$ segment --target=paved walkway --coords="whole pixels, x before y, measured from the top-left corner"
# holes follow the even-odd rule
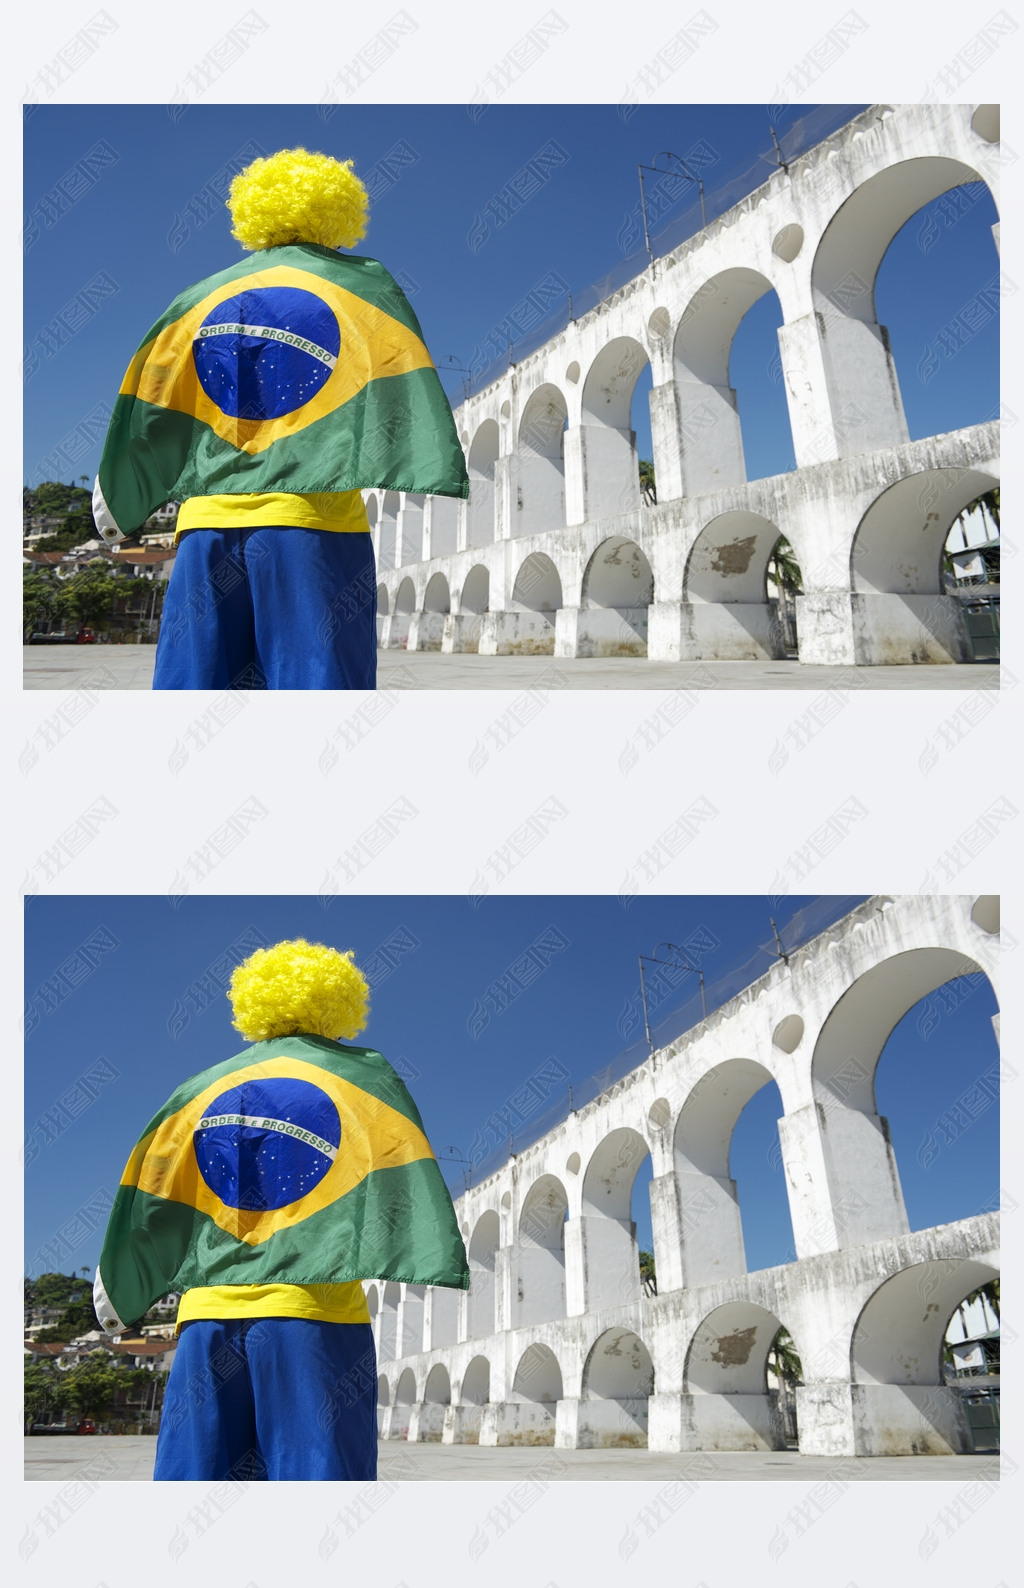
[[[666,691],[708,689],[809,691],[871,689],[896,690],[970,690],[999,687],[999,672],[996,664],[919,665],[853,668],[803,665],[795,661],[670,663],[625,658],[563,659],[542,656],[491,657],[386,651],[378,653],[378,687],[384,690],[407,689],[440,690],[609,689]],[[150,690],[155,652],[155,646],[37,646],[24,647],[24,688],[32,690]]]
[[[833,1458],[800,1456],[796,1452],[700,1454],[681,1456],[641,1450],[562,1451],[551,1448],[489,1448],[389,1442],[380,1444],[378,1479],[392,1481],[536,1480],[599,1480],[766,1481],[937,1480],[959,1482],[994,1480],[998,1475],[998,1457],[995,1453],[945,1457]],[[71,1436],[34,1436],[25,1440],[25,1478],[30,1481],[150,1481],[156,1442],[153,1436]]]

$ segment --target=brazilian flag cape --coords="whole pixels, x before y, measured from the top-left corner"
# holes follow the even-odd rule
[[[164,502],[208,495],[340,492],[374,487],[466,498],[470,487],[452,413],[412,309],[398,284],[377,261],[310,244],[293,244],[261,251],[185,290],[150,330],[127,370],[112,413],[94,492],[95,523],[107,539],[135,531]]]
[[[186,1081],[151,1120],[128,1161],[112,1207],[95,1283],[96,1312],[111,1333],[137,1321],[160,1295],[197,1286],[336,1283],[375,1278],[468,1289],[468,1263],[453,1206],[412,1098],[394,1069],[375,1051],[305,1035],[266,1040]]]

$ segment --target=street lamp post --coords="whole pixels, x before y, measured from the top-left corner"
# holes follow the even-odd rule
[[[667,172],[655,164],[647,165],[638,162],[637,170],[640,189],[641,207],[645,245],[651,262],[654,258],[650,239],[643,174],[644,170],[664,175],[676,173]],[[703,228],[707,225],[705,192],[701,177],[690,170],[687,164],[682,158],[670,151],[662,151],[654,157],[655,161],[663,156],[677,161],[682,168],[683,174],[687,179],[697,184],[699,192]]]
[[[654,1046],[650,1030],[644,973],[644,962],[667,965],[671,965],[676,968],[684,968],[687,972],[697,974],[699,980],[703,1019],[707,1016],[705,983],[703,971],[700,966],[691,964],[686,952],[677,945],[666,942],[657,945],[654,954],[650,956],[638,955],[646,1039],[653,1054]],[[678,961],[665,961],[657,958],[658,950],[665,947],[677,955],[682,962],[682,967]]]

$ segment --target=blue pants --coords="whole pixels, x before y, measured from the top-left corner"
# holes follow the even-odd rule
[[[216,1319],[196,1319],[183,1324],[165,1395],[156,1455],[154,1480],[374,1480],[377,1474],[377,1372],[370,1324],[340,1324],[293,1318]]]
[[[196,529],[182,535],[165,600],[156,655],[153,689],[374,689],[376,685],[376,581],[371,534],[284,528]]]

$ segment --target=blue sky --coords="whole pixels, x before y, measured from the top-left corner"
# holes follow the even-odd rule
[[[405,284],[434,358],[470,365],[499,343],[509,317],[525,327],[542,299],[556,312],[567,288],[579,303],[590,285],[622,266],[623,252],[639,248],[637,166],[668,150],[700,166],[709,195],[771,148],[766,106],[640,106],[624,119],[617,106],[489,106],[481,116],[464,106],[331,106],[326,121],[315,106],[190,106],[174,119],[166,106],[45,106],[35,108],[26,125],[25,479],[94,477],[103,435],[72,443],[54,469],[53,456],[101,402],[112,402],[127,362],[153,320],[183,287],[240,259],[224,207],[209,189],[230,162],[297,143],[350,159],[374,192],[370,231],[358,250],[378,258]],[[890,329],[912,437],[949,430],[990,416],[998,400],[998,327],[994,319],[924,383],[916,372],[927,345],[997,270],[992,201],[985,190],[951,226],[941,200],[908,222],[884,259],[878,282],[879,317]],[[792,467],[792,447],[777,355],[778,300],[771,292],[748,313],[734,344],[731,379],[738,392],[750,478]],[[545,150],[531,196],[513,213],[490,201]],[[650,456],[647,371],[640,379],[633,406],[640,454]],[[668,191],[662,224],[674,222],[695,200],[692,184]],[[810,107],[786,107],[780,131],[782,137]],[[461,374],[444,378],[456,402]]]
[[[113,1191],[132,1146],[148,1120],[181,1080],[244,1049],[223,994],[231,964],[260,943],[298,936],[355,950],[357,962],[378,967],[369,1026],[359,1041],[379,1048],[407,1079],[436,1152],[470,1160],[495,1147],[501,1110],[539,1074],[557,1075],[557,1087],[526,1116],[525,1133],[550,1106],[563,1110],[571,1084],[578,1098],[588,1079],[634,1042],[630,1068],[646,1055],[637,1016],[638,953],[651,955],[659,943],[697,943],[709,987],[772,939],[771,916],[792,947],[796,912],[811,904],[825,921],[840,912],[836,903],[752,896],[635,898],[627,911],[612,897],[527,897],[484,900],[475,910],[464,896],[333,899],[245,896],[182,899],[176,909],[164,896],[34,897],[26,911],[26,1272],[96,1265],[105,1221],[88,1211],[97,1191]],[[961,980],[941,1002],[910,1012],[889,1041],[878,1070],[879,1109],[889,1119],[911,1223],[915,1229],[969,1215],[992,1203],[998,1189],[998,1109],[994,1103],[961,1133],[937,1123],[998,1059],[990,1021],[996,1003],[986,979]],[[737,1178],[750,1268],[788,1260],[792,1239],[775,1127],[782,1109],[774,1083],[752,1098],[734,1133],[731,1172]],[[653,1025],[699,991],[692,976],[660,995],[652,982]],[[649,1158],[633,1190],[640,1245],[650,1245]],[[498,991],[504,974],[525,956],[544,969],[520,976],[514,999]],[[38,1256],[61,1230],[65,1232],[60,1259]],[[455,1161],[444,1169],[455,1194],[461,1189],[463,1166]]]

